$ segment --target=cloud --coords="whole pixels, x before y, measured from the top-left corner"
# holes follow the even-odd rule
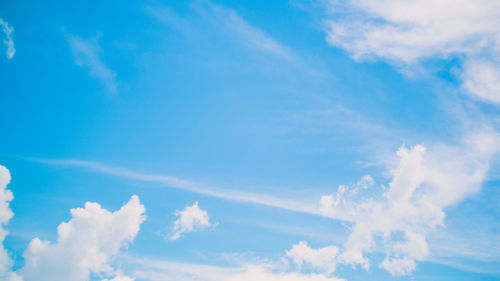
[[[225,36],[252,50],[286,60],[290,61],[294,61],[294,54],[289,48],[278,41],[261,29],[254,26],[249,23],[234,10],[214,3],[210,1],[194,2],[191,6],[193,10],[203,21],[204,26],[209,25],[216,31],[225,34]],[[190,36],[197,32],[193,26],[193,22],[177,15],[165,7],[147,7],[147,10],[155,17],[164,23],[169,25],[181,32],[188,34]]]
[[[0,19],[0,25],[4,34],[6,38],[2,41],[7,46],[6,55],[7,59],[9,59],[9,60],[13,58],[16,51],[14,47],[14,42],[12,36],[13,31],[14,33],[14,28],[1,18]]]
[[[70,280],[75,281],[88,281],[91,274],[104,275],[113,275],[117,274],[110,264],[111,258],[117,255],[119,251],[135,238],[145,217],[145,207],[141,205],[138,197],[134,195],[129,201],[117,211],[111,212],[103,208],[99,204],[87,202],[83,208],[71,209],[71,219],[67,222],[63,222],[58,227],[58,237],[57,242],[53,243],[35,238],[30,242],[28,247],[24,253],[25,265],[18,273],[22,276],[24,281],[37,281],[41,280],[64,281]],[[120,275],[112,280],[114,281],[134,280]]]
[[[215,188],[209,187],[187,180],[167,175],[159,175],[141,172],[124,168],[110,166],[96,162],[88,161],[65,159],[28,158],[30,160],[50,165],[81,168],[100,173],[117,176],[128,179],[161,184],[166,186],[225,200],[255,204],[278,208],[291,211],[323,216],[316,204],[316,202],[303,200],[289,199],[281,197],[264,194],[245,192],[235,190]],[[337,219],[348,219],[340,213],[338,217],[334,217]]]
[[[461,76],[464,89],[482,100],[496,103],[500,103],[500,90],[498,86],[500,62],[500,2],[493,0],[467,1],[466,0],[450,1],[415,0],[409,1],[390,1],[351,0],[344,2],[328,1],[328,7],[333,15],[332,19],[327,21],[327,41],[332,45],[340,47],[348,51],[354,59],[368,59],[379,58],[388,60],[394,63],[411,65],[427,59],[438,58],[463,57],[465,61]]]
[[[485,130],[468,135],[459,146],[434,145],[429,149],[422,145],[417,145],[409,149],[403,146],[397,152],[399,163],[392,171],[392,178],[388,188],[383,187],[376,190],[366,190],[370,196],[366,197],[354,187],[340,186],[335,194],[323,196],[320,203],[322,211],[333,216],[338,212],[348,213],[353,224],[352,230],[339,255],[335,254],[338,263],[353,266],[359,265],[367,269],[371,266],[366,254],[376,250],[385,252],[386,256],[380,265],[394,276],[407,275],[416,269],[416,260],[424,260],[429,254],[429,248],[426,239],[427,234],[439,226],[443,226],[445,217],[444,208],[450,206],[479,191],[486,175],[493,155],[499,151],[500,134],[492,131]],[[321,266],[321,261],[316,263]]]
[[[109,93],[116,94],[117,92],[116,73],[103,63],[99,55],[101,49],[98,43],[99,35],[94,38],[88,39],[84,39],[78,36],[70,35],[68,37],[68,41],[73,54],[75,64],[87,71],[90,76],[100,81]]]
[[[490,163],[495,154],[499,151],[500,135],[492,129],[483,128],[466,135],[454,145],[432,144],[427,146],[417,145],[409,148],[402,146],[397,153],[396,163],[390,166],[391,179],[387,187],[383,185],[375,185],[372,177],[365,175],[357,183],[339,186],[335,193],[323,196],[316,207],[311,206],[300,200],[286,200],[282,198],[250,193],[242,193],[230,190],[212,189],[173,177],[145,174],[129,170],[106,166],[98,163],[74,160],[40,159],[32,159],[46,164],[80,167],[131,179],[158,183],[230,201],[254,203],[338,219],[345,221],[352,231],[342,246],[328,246],[318,249],[311,248],[304,241],[294,246],[285,254],[299,266],[307,266],[316,271],[330,273],[339,265],[360,266],[368,270],[372,264],[366,255],[373,252],[384,253],[386,257],[378,264],[395,276],[411,274],[415,269],[418,261],[428,259],[430,250],[426,237],[437,228],[444,225],[445,209],[479,191],[489,169]]]
[[[179,217],[174,223],[171,233],[167,238],[171,240],[176,240],[180,238],[183,233],[196,231],[215,225],[211,223],[208,215],[206,211],[199,208],[197,201],[191,206],[186,206],[182,211],[176,210],[175,215]]]
[[[215,19],[217,23],[222,25],[226,30],[234,35],[249,47],[258,51],[277,56],[288,60],[293,57],[292,52],[286,47],[267,34],[262,30],[251,25],[244,19],[238,15],[236,11],[207,1],[205,6],[203,7],[198,6],[198,12],[203,15],[209,18]]]
[[[101,281],[133,281],[136,279],[126,276],[118,276],[110,280],[108,279],[104,279]]]
[[[17,281],[19,277],[14,273],[10,271],[10,267],[12,266],[12,262],[6,249],[4,248],[3,243],[7,234],[5,227],[9,222],[14,215],[10,207],[10,202],[14,199],[12,192],[6,188],[11,180],[11,176],[9,171],[5,166],[0,165],[0,280],[6,279],[10,281]]]
[[[293,246],[290,250],[286,251],[286,256],[291,259],[301,268],[302,268],[304,264],[310,264],[313,269],[319,269],[326,272],[328,275],[334,272],[336,268],[336,260],[339,249],[337,246],[328,246],[323,248],[315,249],[310,248],[305,241],[302,241],[297,244]]]
[[[222,267],[206,265],[181,263],[162,260],[154,260],[142,258],[128,258],[129,262],[134,266],[140,268],[132,272],[134,277],[154,281],[185,281],[192,280],[215,281],[252,281],[256,280],[269,281],[346,281],[343,279],[328,276],[324,274],[304,274],[296,272],[285,272],[274,270],[272,265],[263,263],[259,264],[249,264],[238,267]]]
[[[500,103],[500,72],[499,61],[494,62],[483,60],[467,60],[465,64],[464,71],[461,76],[462,80],[464,81],[463,86],[468,92],[474,93],[483,100],[490,101],[497,103]]]

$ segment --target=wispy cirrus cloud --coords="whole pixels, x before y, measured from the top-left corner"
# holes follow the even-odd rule
[[[296,56],[290,48],[281,43],[263,30],[251,24],[242,17],[234,10],[214,3],[210,1],[198,1],[191,4],[192,11],[194,11],[198,18],[204,22],[204,26],[208,25],[214,30],[226,34],[226,37],[252,50],[291,62],[296,61]],[[176,14],[168,8],[163,6],[156,7],[148,6],[147,11],[164,23],[190,36],[200,31],[194,27],[192,22],[185,18]]]
[[[255,193],[210,187],[189,180],[167,175],[160,175],[142,172],[120,167],[116,167],[96,162],[68,159],[27,158],[31,160],[50,165],[85,169],[99,173],[111,175],[128,179],[160,184],[165,186],[216,198],[238,202],[255,204],[278,208],[292,211],[317,215],[322,215],[316,200],[309,201],[290,198],[277,197],[266,194]],[[347,218],[337,218],[341,220]]]
[[[9,60],[13,58],[15,54],[16,51],[14,47],[14,42],[12,34],[14,32],[14,28],[7,22],[1,18],[0,19],[0,25],[5,36],[5,38],[3,41],[7,48],[6,52],[6,56]]]
[[[101,49],[98,43],[98,41],[101,36],[99,33],[95,38],[85,39],[75,35],[68,35],[68,41],[73,55],[75,64],[83,69],[92,77],[100,81],[109,93],[116,94],[117,90],[116,73],[105,64],[100,57]]]
[[[137,258],[129,257],[125,259],[131,266],[138,269],[132,271],[133,277],[154,281],[182,281],[193,280],[216,281],[252,281],[256,280],[269,281],[346,281],[343,279],[319,273],[313,273],[307,274],[294,271],[280,271],[275,269],[273,264],[267,263],[252,263],[239,266],[229,267],[174,262],[166,260],[157,260],[145,258]]]

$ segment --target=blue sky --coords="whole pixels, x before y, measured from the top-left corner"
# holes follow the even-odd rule
[[[500,6],[497,1],[460,2],[416,0],[408,1],[202,1],[20,1],[0,3],[0,190],[0,222],[4,235],[0,235],[0,280],[18,281],[61,280],[137,281],[148,280],[280,280],[285,281],[394,280],[500,280],[500,118]]]

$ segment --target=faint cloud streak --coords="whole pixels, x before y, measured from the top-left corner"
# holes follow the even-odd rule
[[[74,59],[75,64],[85,70],[92,77],[100,81],[105,87],[108,92],[112,94],[117,94],[116,73],[106,65],[104,63],[98,54],[102,51],[98,43],[98,39],[102,36],[99,33],[96,37],[89,39],[84,39],[78,36],[73,35],[69,35],[68,39]]]

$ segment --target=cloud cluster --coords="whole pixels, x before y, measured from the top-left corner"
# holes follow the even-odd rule
[[[385,252],[386,257],[379,265],[395,276],[408,275],[416,269],[416,260],[424,260],[430,252],[426,239],[427,234],[438,226],[443,226],[445,217],[444,208],[458,202],[479,190],[488,170],[491,159],[495,153],[499,152],[500,134],[487,130],[468,135],[461,144],[456,146],[435,145],[429,149],[422,145],[417,145],[409,149],[403,146],[396,152],[400,162],[392,171],[392,178],[387,189],[383,186],[375,190],[365,189],[361,191],[357,184],[352,186],[340,186],[335,194],[323,196],[320,203],[322,212],[330,217],[338,217],[339,213],[347,215],[352,225],[352,231],[339,254],[334,247],[329,249],[330,255],[325,254],[328,248],[313,250],[302,241],[286,254],[299,263],[306,261],[319,268],[332,272],[336,263],[355,266],[361,266],[367,270],[370,266],[370,261],[365,254],[376,251]],[[327,268],[328,263],[333,268]]]
[[[23,255],[25,260],[24,266],[16,272],[11,271],[12,262],[3,246],[3,241],[7,233],[4,227],[14,215],[8,204],[13,200],[13,194],[6,188],[11,179],[9,171],[4,167],[0,165],[0,223],[2,227],[0,231],[0,280],[17,281],[39,281],[43,280],[62,281],[87,281],[93,275],[116,276],[110,280],[106,279],[102,281],[134,281],[132,278],[122,275],[120,271],[113,268],[110,263],[113,257],[117,255],[119,251],[135,238],[145,217],[145,209],[136,195],[132,196],[130,200],[117,211],[111,212],[103,208],[99,204],[87,202],[83,208],[71,209],[71,219],[58,225],[58,236],[57,241],[53,243],[35,238],[31,241]]]
[[[426,59],[458,57],[464,58],[463,70],[460,76],[465,90],[483,100],[500,104],[500,29],[500,2],[495,0],[468,1],[464,0],[450,1],[414,0],[397,1],[389,0],[376,1],[368,0],[349,0],[347,1],[328,1],[328,8],[335,16],[327,22],[327,41],[332,45],[340,47],[348,51],[355,59],[378,58],[386,59],[392,62],[410,65]]]
[[[14,28],[1,18],[0,19],[0,25],[2,30],[5,35],[5,40],[4,38],[3,43],[7,46],[6,55],[7,59],[9,59],[9,60],[13,58],[16,51],[14,47],[14,42],[12,36],[13,31],[14,33]]]
[[[90,76],[100,81],[105,87],[109,93],[116,94],[117,92],[116,73],[107,66],[102,60],[99,55],[101,49],[98,43],[99,35],[91,39],[84,39],[78,36],[69,35],[68,40],[74,59],[75,64],[87,71]]]
[[[203,229],[215,225],[211,223],[207,212],[198,207],[198,202],[196,202],[191,206],[186,206],[183,210],[179,210],[174,213],[178,218],[174,223],[172,228],[171,233],[167,238],[171,240],[176,240],[181,237],[183,233],[190,232]]]
[[[109,263],[112,257],[118,254],[121,248],[134,239],[138,232],[142,223],[145,219],[145,207],[141,205],[137,196],[132,196],[129,202],[123,206],[118,211],[112,212],[102,208],[99,204],[87,202],[84,208],[76,208],[71,210],[71,220],[60,224],[58,228],[58,237],[57,242],[53,243],[35,238],[31,241],[24,254],[25,265],[19,272],[25,281],[38,281],[42,275],[44,280],[63,281],[67,280],[82,281],[88,280],[90,274],[114,274],[114,270]]]

